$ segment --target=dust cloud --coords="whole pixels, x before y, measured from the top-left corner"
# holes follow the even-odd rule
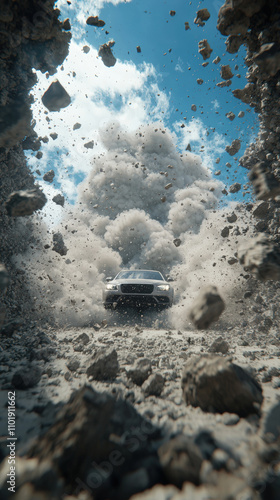
[[[175,144],[176,136],[159,124],[141,126],[135,133],[127,133],[117,124],[110,124],[99,133],[106,152],[92,158],[92,169],[85,181],[78,186],[78,200],[75,206],[65,206],[63,218],[53,232],[39,217],[36,224],[40,235],[29,252],[16,258],[17,265],[27,267],[30,280],[30,289],[34,291],[34,299],[43,317],[52,310],[54,320],[60,325],[85,326],[107,319],[108,323],[116,322],[116,313],[104,310],[102,303],[102,289],[106,276],[113,276],[122,268],[136,268],[156,269],[174,278],[175,304],[170,310],[159,313],[146,312],[146,320],[183,329],[188,322],[187,315],[191,300],[202,285],[215,283],[226,300],[232,296],[235,285],[239,285],[241,268],[237,261],[231,266],[228,261],[233,255],[236,244],[247,232],[245,215],[239,216],[236,224],[229,224],[226,218],[232,211],[232,207],[226,209],[218,208],[224,186],[220,181],[212,178],[211,170],[203,166],[200,157],[189,152],[180,153]],[[67,255],[60,255],[52,249],[52,232],[62,234]],[[225,226],[229,228],[227,237],[220,235]],[[174,239],[180,239],[180,245],[174,245]]]

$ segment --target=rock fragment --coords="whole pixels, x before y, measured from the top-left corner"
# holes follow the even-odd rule
[[[203,8],[203,9],[198,10],[196,14],[196,18],[194,19],[194,23],[198,25],[199,26],[204,26],[206,21],[210,18],[210,14],[207,8]]]
[[[200,41],[198,45],[199,50],[198,51],[202,56],[204,60],[208,59],[213,51],[210,46],[207,40],[208,39],[204,39]]]
[[[263,426],[262,424],[263,429],[263,433],[264,435],[268,434],[273,435],[274,439],[278,439],[280,435],[280,404],[279,402],[271,408],[270,409],[264,419]]]
[[[66,255],[68,251],[67,247],[65,246],[62,234],[59,232],[53,234],[53,245],[52,250],[58,253],[62,256]]]
[[[257,200],[266,200],[273,199],[280,195],[280,183],[269,169],[265,162],[257,162],[251,169],[248,175],[249,179],[252,183],[256,196]]]
[[[43,181],[44,179],[47,183],[48,182],[52,183],[55,176],[55,174],[54,170],[51,169],[51,170],[45,173],[43,177]]]
[[[59,193],[60,194],[55,195],[52,199],[52,201],[58,205],[62,206],[63,208],[65,201],[65,200],[64,196]]]
[[[280,52],[279,43],[272,42],[274,43],[269,43],[261,45],[260,51],[252,58],[257,65],[259,69],[264,75],[265,79],[267,79],[268,75],[273,77],[277,74],[280,69]]]
[[[86,45],[82,47],[84,48],[82,49],[85,54],[89,53],[90,49],[90,47]]]
[[[136,385],[141,386],[149,376],[151,373],[151,362],[149,359],[145,358],[140,358],[127,370],[127,374],[128,378],[132,380]]]
[[[236,216],[235,212],[232,212],[228,217],[227,215],[227,220],[229,223],[233,223],[237,221],[237,214]]]
[[[195,112],[197,110],[197,106],[194,104],[191,105],[191,110]]]
[[[71,102],[71,98],[67,92],[57,79],[49,86],[49,87],[43,95],[42,97],[42,101],[45,107],[50,111],[60,111],[60,109],[68,106]]]
[[[179,247],[181,244],[181,239],[180,238],[176,238],[173,240],[173,244],[177,247]]]
[[[209,349],[209,352],[227,354],[228,352],[230,347],[227,341],[221,336],[220,336],[212,343]]]
[[[115,45],[115,41],[112,40],[107,43],[104,44],[99,47],[98,56],[100,56],[105,66],[110,67],[114,66],[116,63],[116,59],[113,54],[111,48]]]
[[[63,30],[68,31],[72,30],[71,29],[71,26],[69,18],[67,18],[62,22],[62,26]]]
[[[31,388],[37,385],[41,378],[41,371],[39,367],[30,365],[26,365],[17,370],[14,374],[12,378],[12,384],[16,389],[23,390],[30,388]]]
[[[67,361],[66,365],[69,370],[73,372],[77,371],[77,370],[80,366],[80,362],[77,356],[73,356]]]
[[[227,38],[226,43],[226,49],[228,53],[232,54],[237,53],[240,47],[244,42],[245,41],[245,37],[241,35],[231,35]]]
[[[86,371],[87,375],[93,377],[94,380],[111,380],[115,379],[118,373],[119,369],[119,365],[117,353],[114,348],[104,349],[102,348],[95,353]]]
[[[141,47],[139,46],[136,47],[137,53],[141,53]]]
[[[164,377],[159,373],[154,373],[149,376],[147,380],[143,383],[142,388],[143,391],[146,396],[150,396],[152,395],[157,396],[159,397],[164,387],[165,381]]]
[[[87,149],[93,149],[94,145],[94,141],[90,141],[86,143],[85,142],[84,147]]]
[[[239,119],[240,118],[243,118],[245,114],[245,112],[244,111],[240,111],[238,114]]]
[[[218,64],[221,60],[221,59],[218,55],[213,61],[214,64]]]
[[[158,451],[159,459],[165,475],[167,483],[171,483],[180,488],[187,481],[191,482],[195,484],[199,484],[199,476],[203,458],[199,448],[191,439],[184,435],[178,435],[161,446]]]
[[[198,85],[202,85],[203,83],[203,79],[199,78],[196,80]]]
[[[6,209],[9,216],[17,217],[20,216],[32,215],[35,211],[43,208],[47,201],[45,194],[39,189],[33,189],[31,190],[22,190],[11,193],[7,200],[5,204]]]
[[[226,112],[226,117],[231,121],[233,121],[235,118],[235,114],[232,112],[228,112],[227,114]]]
[[[241,145],[241,141],[238,139],[236,139],[232,141],[231,145],[226,146],[225,151],[232,156],[234,156],[240,149]]]
[[[221,67],[220,74],[222,79],[225,80],[229,80],[234,76],[229,65],[222,65]]]
[[[240,183],[237,182],[233,184],[229,187],[229,192],[232,194],[239,192],[242,186]]]
[[[55,133],[50,133],[50,137],[54,140],[56,140],[58,136],[58,134],[54,132]]]
[[[267,217],[268,216],[270,207],[269,202],[265,201],[261,201],[254,205],[253,211],[252,209],[252,214],[255,218],[259,218],[262,219]]]
[[[81,128],[81,124],[77,122],[73,125],[73,130],[77,130],[77,129]]]
[[[186,31],[190,29],[191,29],[189,25],[189,22],[185,22],[184,25],[185,23],[185,29]]]
[[[97,17],[99,16],[89,16],[86,21],[86,24],[90,26],[99,27],[103,27],[105,24],[106,23],[102,20]]]
[[[195,327],[199,329],[206,329],[213,322],[217,320],[225,309],[225,304],[223,300],[219,294],[215,286],[207,286],[202,290],[192,305],[189,315],[190,320],[194,323]]]
[[[174,15],[175,17],[176,11],[172,10],[170,10],[169,14],[171,14],[169,15],[173,17]]]
[[[280,278],[280,252],[279,245],[270,239],[265,234],[261,234],[255,238],[252,238],[238,248],[238,255],[240,262],[248,271],[253,273],[257,278],[263,281],[270,280],[278,281]]]
[[[255,413],[259,414],[260,408],[263,400],[262,389],[258,382],[246,371],[239,366],[231,362],[230,359],[215,355],[204,355],[192,356],[184,366],[182,378],[182,388],[185,401],[187,405],[198,406],[204,411],[222,413],[226,412],[235,413],[241,417],[245,417]]]
[[[223,238],[227,238],[229,235],[229,228],[230,227],[226,226],[221,230],[221,235]]]

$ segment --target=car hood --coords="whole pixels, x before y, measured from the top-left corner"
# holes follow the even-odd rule
[[[121,284],[143,284],[162,285],[171,285],[167,282],[162,280],[142,279],[119,279],[111,281],[108,283]]]

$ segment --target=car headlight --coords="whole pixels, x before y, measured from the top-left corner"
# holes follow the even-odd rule
[[[163,291],[167,291],[171,288],[170,287],[169,285],[158,285],[157,288],[158,290]]]
[[[112,284],[107,284],[106,287],[107,290],[118,290],[118,285]]]

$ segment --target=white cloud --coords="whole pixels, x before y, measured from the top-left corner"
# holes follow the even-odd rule
[[[114,5],[118,5],[120,3],[128,3],[132,0],[82,0],[84,1],[78,0],[72,0],[71,4],[67,4],[67,8],[79,23],[85,24],[86,20],[89,16],[94,16],[98,15],[105,4],[110,3]],[[56,6],[63,12],[65,9],[65,0],[58,0]]]

